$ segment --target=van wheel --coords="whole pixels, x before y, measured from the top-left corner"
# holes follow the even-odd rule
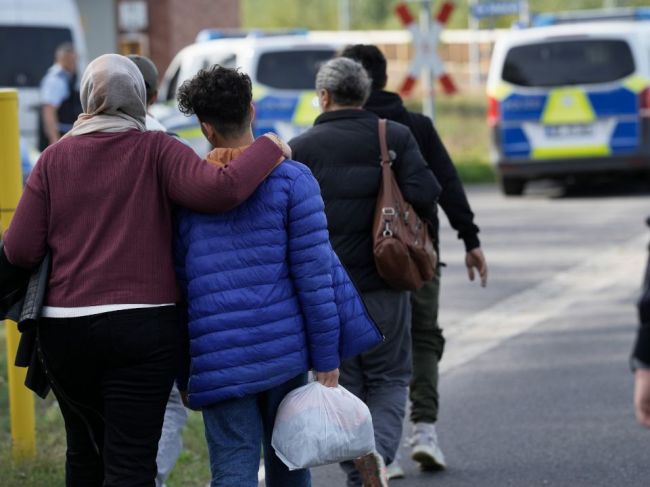
[[[523,193],[525,188],[526,182],[524,179],[515,178],[511,177],[500,177],[500,183],[501,189],[504,195],[509,196],[521,196]]]

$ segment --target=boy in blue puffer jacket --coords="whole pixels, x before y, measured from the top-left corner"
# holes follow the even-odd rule
[[[210,215],[179,210],[175,249],[180,283],[187,299],[191,365],[187,388],[189,406],[202,409],[214,487],[256,486],[261,442],[264,448],[267,486],[310,486],[309,472],[304,470],[290,471],[276,456],[271,446],[271,436],[278,405],[288,392],[306,383],[308,369],[315,369],[317,380],[326,386],[337,387],[339,360],[362,352],[378,343],[381,337],[338,259],[331,249],[319,186],[308,168],[298,162],[287,160],[278,166],[245,204],[224,214]],[[179,89],[179,105],[184,114],[197,114],[203,133],[215,148],[207,157],[210,163],[225,166],[254,140],[250,126],[255,114],[250,78],[236,70],[215,66],[200,72]]]

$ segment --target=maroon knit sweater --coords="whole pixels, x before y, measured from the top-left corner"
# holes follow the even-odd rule
[[[41,261],[48,246],[52,252],[52,268],[46,306],[75,307],[114,304],[157,304],[177,302],[177,292],[172,256],[172,208],[176,204],[198,211],[209,212],[226,211],[243,202],[267,176],[282,155],[280,149],[266,137],[259,138],[250,148],[224,168],[218,168],[203,161],[189,148],[162,132],[139,132],[135,130],[121,133],[97,133],[66,138],[45,150],[29,178],[12,223],[4,235],[5,251],[10,263],[31,269]]]

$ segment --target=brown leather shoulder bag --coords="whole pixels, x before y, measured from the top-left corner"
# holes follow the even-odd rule
[[[412,207],[403,197],[392,169],[392,162],[387,144],[387,124],[385,119],[379,119],[379,137],[381,153],[381,165],[382,177],[374,216],[373,235],[373,249],[375,262],[379,275],[393,288],[403,290],[416,290],[422,287],[425,282],[433,279],[437,262],[437,257],[427,224],[420,218]]]

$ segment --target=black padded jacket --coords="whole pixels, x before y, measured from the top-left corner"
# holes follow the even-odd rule
[[[294,159],[307,165],[312,171],[321,187],[332,245],[360,291],[365,292],[389,288],[376,271],[372,247],[372,230],[375,207],[381,179],[380,156],[378,133],[378,116],[366,110],[345,109],[322,114],[316,119],[314,127],[290,142]],[[387,128],[387,140],[389,149],[395,152],[396,158],[392,166],[404,198],[411,203],[417,212],[426,218],[434,205],[440,190],[440,186],[424,160],[410,130],[401,124],[389,122]]]

